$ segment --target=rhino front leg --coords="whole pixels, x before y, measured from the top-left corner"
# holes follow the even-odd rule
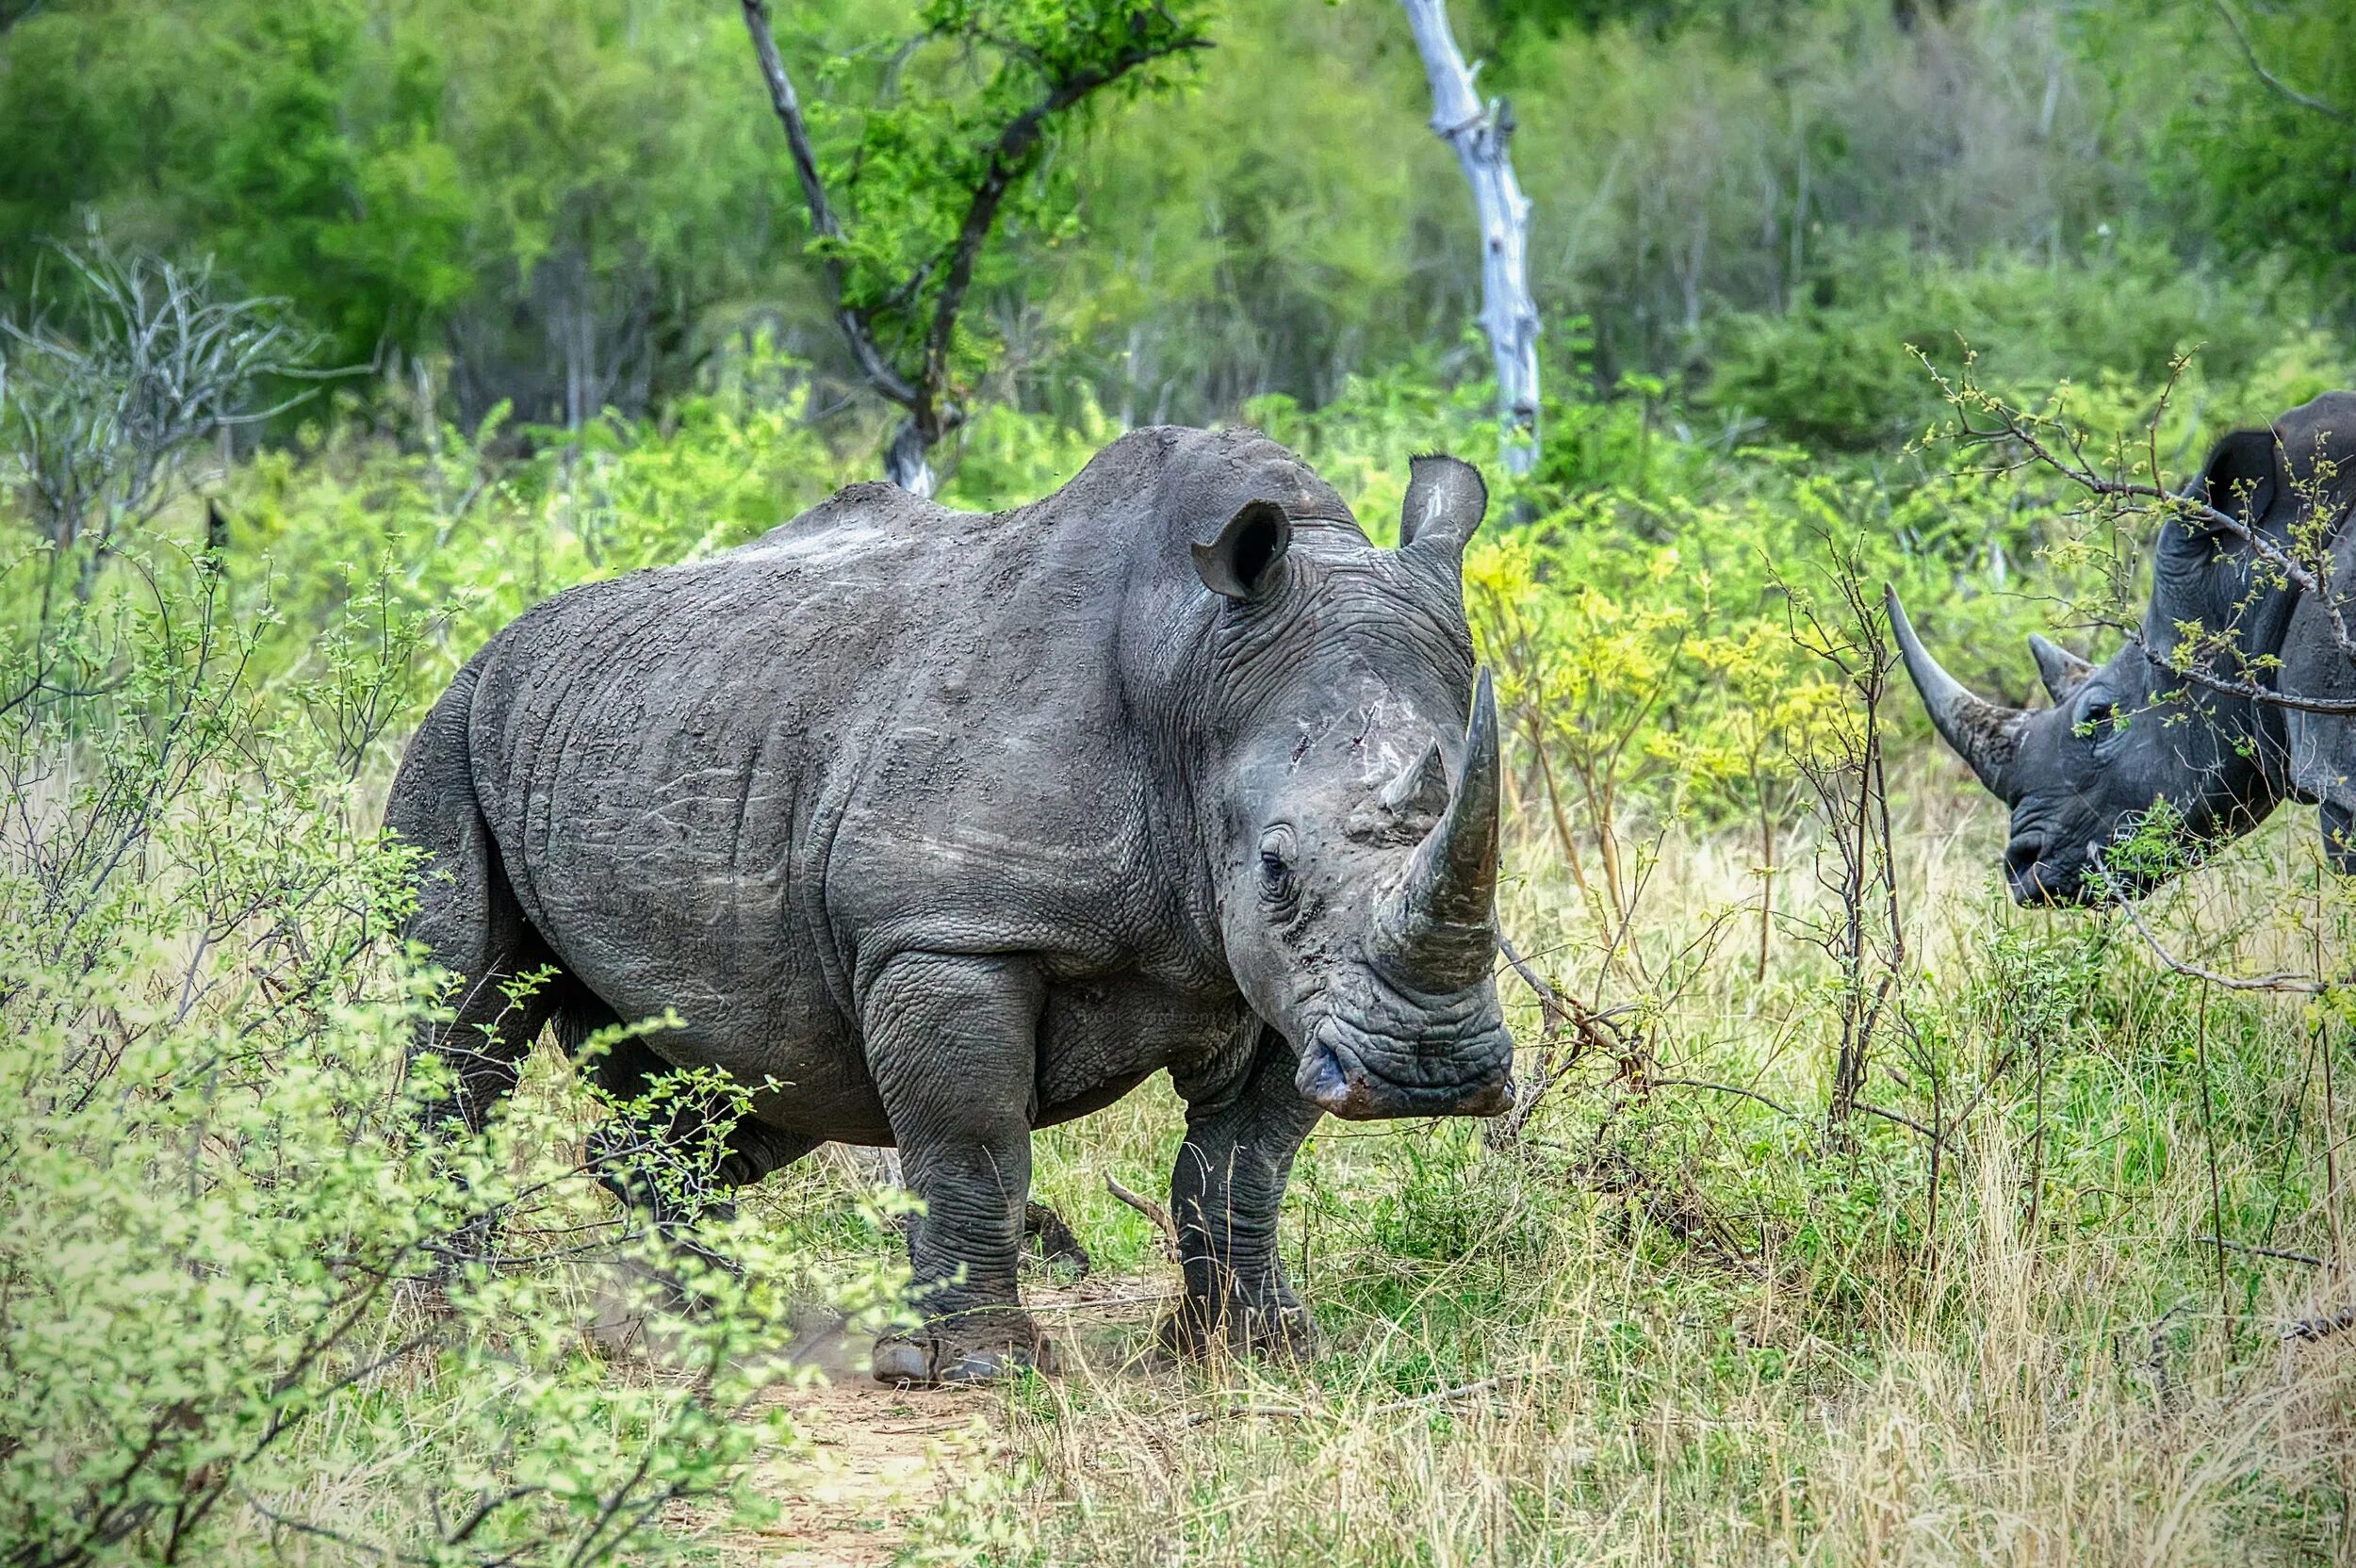
[[[914,1304],[924,1319],[916,1332],[879,1339],[872,1366],[880,1381],[922,1383],[985,1380],[1039,1364],[1044,1348],[1019,1298],[1017,1277],[1030,1175],[1030,1140],[1040,982],[1031,966],[1013,959],[909,954],[891,961],[869,988],[862,1012],[867,1059],[901,1154],[904,1183],[924,1205],[908,1233]]]
[[[1276,1244],[1280,1205],[1295,1155],[1322,1112],[1301,1098],[1294,1085],[1296,1064],[1292,1050],[1275,1031],[1263,1029],[1253,1062],[1240,1088],[1190,1101],[1186,1135],[1172,1176],[1172,1214],[1178,1228],[1185,1293],[1181,1305],[1161,1330],[1164,1345],[1182,1354],[1202,1354],[1216,1344],[1244,1353],[1304,1354],[1315,1340],[1310,1316],[1285,1281]]]

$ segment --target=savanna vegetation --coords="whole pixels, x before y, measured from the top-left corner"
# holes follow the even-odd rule
[[[2106,656],[2165,509],[2093,493],[1998,428],[2073,432],[2095,470],[2179,483],[2217,435],[2355,380],[2356,14],[2327,0],[1459,0],[1456,29],[1513,108],[1546,378],[1538,464],[1505,477],[1466,567],[1467,609],[1509,727],[1505,987],[1522,1044],[1520,1102],[1496,1123],[1327,1125],[1301,1159],[1284,1244],[1323,1335],[1310,1361],[1173,1367],[1150,1348],[1175,1279],[1149,1217],[1110,1191],[1158,1184],[1181,1128],[1164,1087],[1039,1137],[1037,1189],[1094,1251],[1096,1275],[1058,1298],[1067,1370],[964,1396],[992,1455],[859,1557],[971,1562],[2326,1562],[2356,1554],[2356,1379],[2348,1263],[2352,898],[2293,808],[2129,911],[2015,909],[1996,874],[2004,813],[1931,738],[1881,619],[1890,582],[1961,678],[2025,704],[2028,629]],[[1040,497],[1133,423],[1250,421],[1308,456],[1383,537],[1415,451],[1497,452],[1468,204],[1394,6],[826,0],[773,18],[843,232],[818,239],[739,7],[668,0],[0,0],[0,1562],[792,1561],[800,1365],[776,1351],[817,1321],[899,1312],[894,1200],[856,1162],[807,1159],[709,1219],[695,1312],[646,1286],[678,1266],[596,1181],[587,1130],[742,1103],[744,1086],[687,1073],[617,1107],[551,1049],[483,1138],[419,1139],[411,1028],[448,998],[399,935],[415,852],[378,832],[383,791],[422,708],[494,629],[568,583],[728,548],[884,465],[897,432],[921,420],[944,500],[987,511]],[[1006,176],[949,327],[936,328],[968,197]],[[1007,126],[1123,50],[1139,55],[1007,154]],[[880,397],[841,312],[934,400]]]

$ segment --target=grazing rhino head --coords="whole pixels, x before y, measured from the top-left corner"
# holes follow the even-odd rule
[[[2252,829],[2285,797],[2319,801],[2337,860],[2347,860],[2348,769],[2337,759],[2356,737],[2356,721],[2297,713],[2274,698],[2280,694],[2334,696],[2346,683],[2347,656],[2327,648],[2326,612],[2251,547],[2252,535],[2282,547],[2321,517],[2328,532],[2339,525],[2356,470],[2342,477],[2331,452],[2356,453],[2356,394],[2328,394],[2265,429],[2226,435],[2183,496],[2194,508],[2168,520],[2154,556],[2152,595],[2138,638],[2096,667],[2036,634],[2029,641],[2051,707],[2021,710],[1979,698],[1948,674],[1922,645],[1893,590],[1886,601],[1901,655],[1939,734],[2013,813],[2004,862],[2012,896],[2021,904],[2090,905],[2141,896],[2168,874],[2104,858],[2157,808],[2170,811],[2194,850]],[[2193,629],[2230,632],[2230,646],[2204,648],[2188,675],[2170,661]]]
[[[1415,460],[1397,551],[1369,547],[1333,497],[1334,517],[1301,516],[1270,500],[1247,500],[1193,555],[1199,580],[1225,602],[1205,646],[1213,712],[1206,718],[1214,784],[1203,799],[1222,943],[1238,985],[1257,1014],[1295,1044],[1301,1097],[1345,1119],[1497,1113],[1510,1107],[1512,1048],[1493,980],[1500,800],[1498,718],[1488,675],[1476,672],[1462,604],[1461,554],[1485,511],[1486,491],[1476,470],[1450,458]]]

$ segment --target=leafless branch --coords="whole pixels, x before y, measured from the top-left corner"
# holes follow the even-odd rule
[[[1809,1119],[1800,1112],[1753,1089],[1713,1081],[1669,1077],[1646,1079],[1647,1087],[1689,1087],[1709,1090],[1751,1100],[1789,1119],[1803,1121]]]
[[[1910,1116],[1859,1099],[1854,1105],[1857,1110],[1907,1128],[1935,1142],[1939,1141],[1939,1135],[1929,1125]]]
[[[2162,964],[2173,972],[2232,990],[2317,996],[2329,988],[2322,983],[2287,972],[2254,977],[2230,975],[2182,960],[2168,951],[2144,922],[2132,898],[2119,898],[2116,905]],[[2097,856],[2095,862],[2096,874],[2107,878],[2109,874]]]
[[[2225,20],[2250,69],[2266,87],[2291,103],[2342,123],[2348,123],[2356,118],[2344,109],[2294,89],[2266,68],[2260,59],[2241,20],[2226,0],[2213,0],[2215,8]]]
[[[1173,1263],[1181,1261],[1178,1230],[1169,1210],[1159,1202],[1129,1188],[1107,1171],[1104,1179],[1106,1189],[1111,1196],[1145,1217],[1160,1234],[1165,1260]]]
[[[1497,944],[1508,964],[1539,1001],[1542,1021],[1541,1051],[1530,1075],[1518,1086],[1513,1109],[1484,1127],[1484,1140],[1493,1150],[1509,1146],[1520,1136],[1548,1089],[1589,1052],[1598,1052],[1618,1060],[1628,1057],[1629,1043],[1609,1013],[1601,1012],[1559,990],[1541,974],[1502,932]]]
[[[2245,1255],[2296,1263],[2310,1266],[2324,1267],[2326,1260],[2307,1253],[2237,1242],[2210,1233],[2193,1237],[2196,1244],[2206,1247],[2216,1247]]]

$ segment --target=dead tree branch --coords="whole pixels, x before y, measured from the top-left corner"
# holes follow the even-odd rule
[[[2290,103],[2342,123],[2356,122],[2356,115],[2291,87],[2262,63],[2243,23],[2227,0],[2213,0],[2216,8],[2224,19],[2252,73],[2270,90]]]
[[[1519,1138],[1546,1093],[1567,1071],[1592,1051],[1626,1064],[1633,1058],[1635,1049],[1612,1014],[1596,1010],[1558,989],[1519,952],[1510,939],[1500,934],[1497,944],[1510,968],[1530,988],[1541,1006],[1541,1042],[1538,1059],[1530,1074],[1518,1085],[1513,1108],[1484,1127],[1484,1141],[1492,1150],[1509,1147]]]
[[[1527,243],[1530,208],[1517,183],[1509,154],[1514,123],[1510,106],[1500,98],[1482,105],[1475,90],[1476,68],[1468,68],[1453,38],[1443,0],[1402,0],[1433,97],[1432,130],[1454,150],[1473,197],[1481,229],[1483,301],[1480,322],[1490,345],[1497,377],[1502,464],[1511,474],[1526,474],[1533,465],[1538,451],[1539,371],[1538,355],[1539,318],[1528,282]]]
[[[1159,1233],[1165,1262],[1177,1263],[1182,1259],[1177,1228],[1169,1210],[1159,1202],[1129,1188],[1108,1171],[1104,1177],[1105,1187],[1110,1195],[1143,1217]]]

